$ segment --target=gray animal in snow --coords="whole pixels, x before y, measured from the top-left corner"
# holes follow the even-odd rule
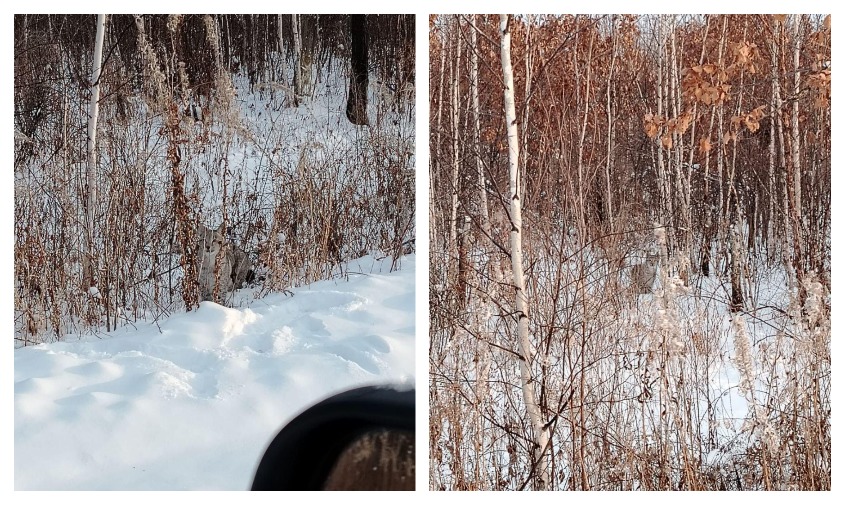
[[[656,276],[657,266],[659,259],[659,254],[650,251],[644,262],[632,265],[631,270],[631,285],[637,295],[651,293]]]
[[[215,275],[215,268],[219,255],[224,255],[220,262],[219,293],[223,294],[243,287],[254,279],[254,271],[252,262],[247,253],[225,238],[225,227],[223,223],[216,229],[211,229],[200,223],[196,232],[196,238],[197,256],[199,260],[198,274],[202,300],[216,301],[213,296],[215,285],[218,281]]]

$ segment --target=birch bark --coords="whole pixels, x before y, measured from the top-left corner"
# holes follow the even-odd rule
[[[518,327],[518,348],[522,391],[527,414],[531,425],[534,442],[533,473],[536,480],[536,489],[545,490],[549,488],[550,477],[547,453],[549,446],[549,434],[542,420],[539,406],[536,399],[531,368],[533,353],[529,333],[529,309],[522,260],[522,222],[520,196],[521,192],[519,173],[519,135],[516,121],[513,72],[510,51],[510,34],[507,15],[500,15],[501,59],[504,81],[504,98],[508,145],[511,227],[510,239],[513,282],[516,293],[516,315]]]
[[[97,28],[92,66],[91,87],[91,98],[89,104],[89,119],[87,133],[87,156],[86,183],[88,189],[86,207],[87,212],[86,241],[86,252],[83,263],[83,288],[86,290],[95,284],[93,264],[95,209],[98,193],[98,188],[95,170],[97,161],[96,138],[99,109],[98,105],[100,92],[99,82],[102,71],[102,55],[106,18],[106,14],[99,14],[97,18]]]

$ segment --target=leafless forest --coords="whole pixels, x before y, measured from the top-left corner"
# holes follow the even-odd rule
[[[199,300],[195,243],[201,225],[216,228],[222,223],[228,240],[246,252],[257,266],[255,296],[336,275],[343,262],[369,253],[397,257],[409,248],[414,236],[414,16],[340,15],[89,15],[16,15],[14,21],[14,185],[15,345],[57,340],[67,334],[106,331],[141,320],[156,320],[172,312],[196,307]]]
[[[596,490],[823,490],[831,488],[831,380],[830,376],[831,208],[830,17],[821,15],[583,16],[443,16],[430,17],[430,410],[431,488],[436,490],[525,489]]]

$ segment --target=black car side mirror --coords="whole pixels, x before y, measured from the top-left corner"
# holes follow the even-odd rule
[[[252,491],[285,490],[413,490],[415,485],[415,391],[378,387],[364,387],[341,393],[320,402],[298,415],[279,432],[267,448],[257,468],[252,486]]]

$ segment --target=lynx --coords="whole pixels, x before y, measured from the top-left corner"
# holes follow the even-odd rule
[[[631,282],[636,294],[646,294],[651,293],[656,276],[656,266],[660,256],[657,253],[651,252],[647,255],[645,262],[634,264],[631,271]]]
[[[225,238],[225,228],[223,224],[213,230],[199,223],[196,235],[199,263],[198,273],[202,299],[215,301],[213,296],[215,283],[219,281],[219,292],[221,294],[241,288],[253,278],[253,265],[248,255]],[[221,254],[219,280],[215,276],[215,267]]]

